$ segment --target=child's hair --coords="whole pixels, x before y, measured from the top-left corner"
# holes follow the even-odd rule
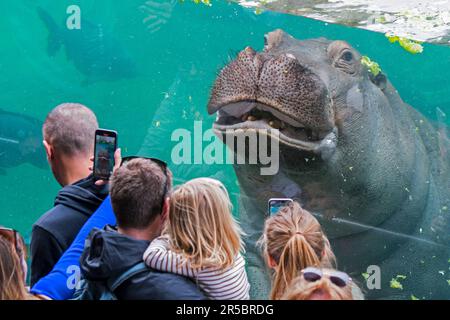
[[[267,219],[265,223],[264,233],[260,241],[263,247],[265,257],[268,262],[270,257],[276,264],[271,294],[271,299],[279,299],[293,279],[298,276],[301,270],[309,266],[324,267],[334,267],[336,263],[335,258],[327,238],[323,232],[319,223],[308,211],[302,209],[298,202],[294,202],[283,208],[275,215]]]
[[[305,280],[303,276],[299,276],[293,280],[281,297],[280,300],[314,300],[318,299],[341,300],[359,300],[363,299],[362,293],[355,283],[353,282],[348,283],[345,287],[340,287],[331,282],[329,277],[324,276],[319,280],[312,282]],[[321,269],[324,274],[334,271],[329,269]],[[355,295],[352,293],[355,292]]]
[[[13,245],[8,241],[0,236],[0,300],[23,300],[27,298],[27,293],[25,289],[24,276],[19,256],[15,251]]]
[[[209,178],[198,178],[189,181],[175,188],[170,197],[170,205],[169,220],[163,233],[169,236],[171,249],[175,252],[180,253],[189,263],[192,268],[210,267],[220,269],[232,266],[237,254],[245,249],[241,239],[243,233],[237,222],[232,215],[232,206],[226,189],[220,181]]]

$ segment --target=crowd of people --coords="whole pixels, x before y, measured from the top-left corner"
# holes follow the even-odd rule
[[[247,279],[244,240],[245,234],[232,214],[231,202],[226,188],[220,181],[209,178],[197,178],[174,187],[172,174],[166,163],[159,159],[140,157],[121,157],[120,148],[116,150],[114,171],[109,181],[96,181],[91,173],[95,131],[98,127],[96,116],[88,107],[74,103],[66,103],[58,106],[49,113],[43,125],[43,142],[49,164],[56,180],[62,187],[57,196],[53,207],[33,225],[31,241],[31,266],[30,287],[27,287],[27,249],[18,231],[1,227],[0,233],[0,300],[51,299],[69,299],[86,300],[109,299],[126,300],[130,299],[249,300],[251,283]],[[347,274],[336,270],[336,260],[329,242],[316,218],[294,201],[266,220],[260,243],[268,268],[273,272],[270,300],[349,300],[364,299],[361,290]]]

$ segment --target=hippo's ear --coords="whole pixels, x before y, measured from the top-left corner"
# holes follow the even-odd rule
[[[268,33],[264,36],[265,41],[264,50],[264,51],[268,51],[279,46],[280,44],[289,39],[292,39],[292,36],[291,36],[282,30],[281,29],[277,29],[273,31]]]
[[[386,87],[387,79],[385,75],[381,72],[380,72],[375,76],[371,73],[369,74],[370,80],[382,90],[384,90]]]

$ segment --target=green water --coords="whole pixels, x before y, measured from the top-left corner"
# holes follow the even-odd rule
[[[0,10],[3,14],[0,20],[0,109],[35,118],[43,121],[47,113],[56,105],[63,102],[80,102],[92,108],[98,116],[101,127],[118,130],[119,144],[126,155],[139,154],[161,157],[170,162],[171,149],[177,143],[169,141],[171,132],[178,128],[192,129],[194,120],[203,120],[204,130],[208,129],[214,119],[205,112],[208,96],[217,71],[239,51],[249,45],[258,50],[262,48],[264,34],[279,27],[298,38],[322,37],[346,40],[363,54],[378,62],[404,100],[436,122],[436,107],[450,115],[450,47],[425,44],[423,54],[413,55],[388,42],[384,35],[371,32],[268,11],[261,14],[224,1],[212,1],[212,7],[190,3],[168,2],[168,7],[158,10],[159,20],[145,20],[152,5],[141,0],[113,1],[109,0],[59,1],[42,0],[38,1],[9,0],[0,2]],[[9,168],[0,168],[0,224],[17,229],[25,235],[29,234],[32,223],[50,207],[59,188],[49,169],[40,169],[26,162]],[[68,60],[64,46],[52,58],[47,51],[49,30],[37,14],[37,8],[41,7],[56,21],[59,28],[65,28],[66,8],[72,4],[80,5],[83,25],[85,20],[103,26],[101,34],[92,34],[92,41],[68,50],[70,56],[85,55],[85,62],[99,63],[99,50],[103,57],[113,57],[117,52],[102,52],[102,39],[112,39],[135,65],[138,74],[128,79],[117,75],[101,80],[101,73],[89,78],[85,70],[89,66],[76,66],[75,59]],[[236,208],[239,191],[234,172],[230,165],[197,165],[174,168],[175,176],[181,181],[197,176],[220,176],[228,186]],[[155,21],[159,27],[152,26]]]

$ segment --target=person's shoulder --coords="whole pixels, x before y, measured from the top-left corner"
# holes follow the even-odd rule
[[[33,229],[39,228],[48,231],[48,226],[56,223],[61,220],[61,208],[58,207],[60,206],[55,206],[43,214],[33,225]]]
[[[80,214],[74,210],[63,205],[56,205],[45,213],[33,224],[32,231],[32,235],[38,233],[46,233],[52,236],[63,246],[68,246],[86,221],[87,221],[88,217]]]
[[[131,278],[125,286],[126,295],[128,299],[155,300],[204,300],[206,297],[199,287],[190,279],[186,277],[170,273],[157,271],[149,268],[148,271],[143,272]]]
[[[52,208],[43,215],[33,224],[32,228],[31,239],[31,243],[32,247],[36,247],[36,245],[44,246],[48,246],[49,242],[55,242],[62,246],[64,242],[64,237],[62,237],[61,232],[67,225],[63,223],[62,218],[60,217],[64,215],[60,213],[54,208]]]
[[[148,271],[143,274],[143,280],[151,285],[155,290],[160,291],[168,291],[176,293],[181,292],[188,290],[197,292],[200,290],[195,283],[190,279],[186,277],[172,273],[159,271],[149,268]]]
[[[56,205],[45,213],[33,224],[33,228],[35,227],[39,227],[50,232],[52,229],[61,227],[66,228],[70,223],[71,218],[69,215],[73,210],[62,205]]]

